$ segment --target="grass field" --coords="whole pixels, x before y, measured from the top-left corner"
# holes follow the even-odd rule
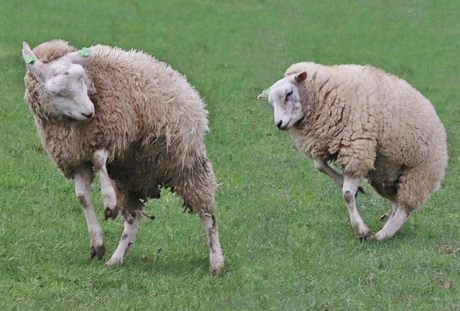
[[[460,310],[460,213],[459,209],[460,153],[460,2],[455,0],[353,0],[347,1],[279,0],[239,1],[181,0],[159,1],[137,0],[68,1],[56,0],[2,0],[0,17],[0,310]],[[86,223],[71,183],[65,180],[43,152],[30,111],[23,98],[25,66],[20,55],[23,40],[34,46],[53,38],[63,38],[78,47],[99,43],[146,50],[186,75],[208,104],[211,131],[205,139],[220,185],[217,198],[221,240],[226,262],[225,272],[216,276],[210,274],[205,236],[197,217],[182,212],[181,201],[165,191],[161,200],[148,203],[146,211],[157,216],[156,220],[143,219],[136,242],[121,267],[105,267],[104,261],[90,260]],[[432,101],[447,130],[449,147],[449,166],[441,188],[419,212],[415,213],[394,238],[381,243],[357,240],[350,226],[347,210],[337,185],[314,169],[312,162],[299,152],[288,134],[277,130],[270,105],[264,100],[254,100],[260,92],[282,76],[291,63],[307,60],[327,64],[344,63],[371,64],[404,78]],[[390,209],[390,204],[377,196],[368,185],[364,184],[367,194],[358,197],[361,214],[374,233],[384,225],[378,217]],[[121,220],[102,222],[108,255],[115,250],[122,228]],[[102,205],[96,183],[94,194],[98,215],[103,219]]]

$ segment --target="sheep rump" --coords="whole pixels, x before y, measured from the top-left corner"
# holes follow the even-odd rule
[[[80,64],[84,69],[84,79],[90,101],[94,106],[94,114],[85,121],[75,120],[58,109],[50,96],[45,79],[33,70],[36,64],[29,64],[25,80],[26,89],[25,97],[34,116],[37,129],[45,150],[66,178],[75,179],[76,191],[86,216],[90,233],[92,257],[96,254],[100,259],[106,250],[102,240],[102,231],[94,215],[87,216],[87,211],[93,209],[87,189],[93,177],[93,167],[100,172],[106,218],[115,218],[120,210],[125,222],[125,229],[117,249],[108,264],[122,263],[127,248],[133,243],[140,221],[143,204],[149,198],[159,198],[160,187],[168,187],[183,199],[184,205],[190,212],[199,214],[210,244],[211,270],[218,271],[223,267],[223,259],[220,248],[215,213],[215,194],[217,185],[211,164],[207,157],[204,142],[205,133],[209,130],[205,106],[198,93],[187,81],[185,77],[166,64],[143,52],[134,50],[126,51],[119,48],[99,45],[88,49],[90,55],[82,56],[76,55],[76,49],[63,40],[53,40],[39,45],[31,52],[45,68],[55,68],[60,61],[65,68],[68,62]],[[25,47],[22,53],[28,53]]]
[[[270,89],[268,98],[274,109],[275,124],[281,129],[289,131],[299,149],[314,161],[317,169],[333,178],[342,188],[343,196],[347,204],[353,228],[359,237],[368,237],[369,230],[360,217],[355,204],[355,195],[361,178],[367,179],[376,192],[393,203],[393,212],[382,230],[373,235],[378,240],[390,237],[400,228],[412,211],[419,208],[439,186],[447,165],[447,147],[445,130],[431,102],[404,80],[371,66],[347,65],[326,66],[309,62],[293,64],[285,73],[285,77],[274,84]],[[342,167],[343,175],[335,171],[327,164],[330,160]]]

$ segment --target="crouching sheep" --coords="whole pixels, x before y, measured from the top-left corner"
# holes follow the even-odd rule
[[[258,97],[267,97],[274,109],[274,118],[276,126],[281,130],[289,131],[299,149],[313,159],[317,169],[333,178],[342,188],[343,197],[347,205],[352,226],[358,237],[364,238],[369,236],[369,230],[358,213],[355,200],[361,178],[365,178],[379,195],[391,201],[393,205],[393,211],[383,228],[372,237],[379,240],[391,237],[405,222],[412,211],[418,209],[440,185],[448,161],[445,130],[432,105],[423,95],[402,79],[371,66],[346,65],[328,66],[308,62],[295,64],[288,68],[284,77]],[[330,160],[342,167],[343,175],[335,171],[327,164]]]
[[[33,51],[24,43],[22,53],[27,65],[25,98],[34,116],[37,129],[45,150],[66,178],[75,180],[75,191],[83,209],[89,230],[91,256],[101,259],[105,252],[102,229],[97,221],[91,197],[91,184],[93,177],[93,168],[100,173],[101,188],[106,218],[115,218],[120,210],[124,221],[124,229],[118,247],[107,264],[112,265],[122,263],[129,246],[133,243],[141,221],[143,204],[148,198],[159,198],[160,187],[168,187],[183,199],[184,205],[190,212],[198,214],[205,231],[210,249],[210,269],[217,272],[223,268],[223,258],[220,245],[215,210],[215,194],[217,185],[211,164],[206,155],[204,136],[208,129],[205,106],[198,93],[187,81],[185,77],[166,64],[142,52],[99,45],[77,51],[65,41],[53,40],[37,46]]]

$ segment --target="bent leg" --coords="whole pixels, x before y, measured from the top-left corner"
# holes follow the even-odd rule
[[[365,238],[369,236],[369,230],[362,219],[356,207],[356,202],[355,195],[358,189],[359,185],[359,178],[353,178],[345,175],[342,189],[343,197],[347,205],[350,218],[351,224],[356,234],[360,238]]]
[[[410,215],[410,211],[406,208],[405,204],[399,203],[395,203],[393,206],[393,211],[388,220],[382,229],[373,236],[376,240],[381,240],[392,237],[401,227],[406,221]]]
[[[99,172],[99,176],[101,185],[101,191],[103,202],[105,219],[111,218],[114,219],[117,217],[118,213],[116,193],[111,179],[108,174],[106,166],[108,155],[108,151],[104,149],[96,151],[93,155],[92,162],[95,168]]]
[[[344,178],[343,175],[337,172],[329,166],[327,162],[325,161],[314,160],[314,164],[316,169],[332,178],[340,187],[343,187]],[[364,193],[364,191],[362,187],[358,186],[357,192],[355,193],[355,197],[357,196],[358,192]]]
[[[403,174],[399,177],[398,182],[394,187],[396,190],[394,195],[388,195],[387,198],[393,202],[393,211],[387,222],[381,230],[374,235],[374,239],[381,240],[392,237],[401,227],[407,220],[412,211],[416,210],[425,203],[430,196],[437,188],[444,174],[445,158],[443,159],[435,159],[421,163],[417,166],[405,170]]]
[[[87,224],[90,237],[90,249],[91,259],[95,256],[99,259],[101,259],[105,253],[105,247],[103,241],[103,232],[97,220],[91,196],[91,184],[93,176],[92,169],[89,164],[81,164],[76,170],[74,178],[75,182],[75,191],[83,210]]]
[[[314,160],[314,164],[316,169],[332,178],[341,188],[342,188],[344,179],[342,175],[331,168],[326,161],[322,161]]]

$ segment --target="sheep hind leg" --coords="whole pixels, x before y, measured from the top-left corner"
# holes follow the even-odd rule
[[[105,246],[103,240],[103,231],[97,219],[91,196],[91,184],[93,176],[92,170],[90,166],[86,164],[81,164],[76,170],[74,178],[75,182],[75,191],[83,210],[87,224],[90,237],[90,250],[91,258],[97,257],[100,261],[105,253]]]
[[[393,211],[388,220],[385,224],[383,228],[372,237],[379,241],[388,238],[392,237],[401,227],[406,221],[410,215],[410,211],[406,208],[405,204],[399,203],[395,203],[393,206]]]
[[[217,224],[217,220],[215,216],[207,213],[202,213],[204,214],[200,214],[200,220],[204,229],[206,233],[208,243],[210,250],[210,270],[213,272],[218,272],[222,270],[224,265],[224,260],[221,249]]]
[[[369,237],[369,229],[364,222],[361,217],[356,207],[356,203],[355,194],[357,193],[359,185],[359,178],[352,178],[346,175],[345,175],[342,189],[343,197],[347,205],[350,218],[351,224],[358,238],[363,239]]]
[[[116,193],[112,181],[109,176],[107,170],[106,166],[108,157],[108,151],[104,149],[96,151],[93,155],[92,162],[94,166],[99,173],[99,175],[101,186],[101,193],[103,201],[105,219],[111,218],[114,219],[118,216],[118,211]]]
[[[135,212],[131,215],[123,215],[124,221],[124,229],[120,239],[119,244],[112,256],[105,264],[109,266],[113,266],[118,265],[123,263],[125,255],[129,248],[134,242],[135,238],[139,228],[141,218],[140,214],[140,210]]]
[[[213,172],[211,163],[205,157],[198,160],[195,164],[193,170],[188,170],[183,173],[189,178],[181,180],[175,187],[175,192],[184,200],[184,206],[188,208],[190,212],[198,214],[203,227],[205,231],[210,252],[210,272],[220,272],[224,266],[224,259],[221,248],[215,212],[216,207],[215,196],[217,185],[215,176]]]

